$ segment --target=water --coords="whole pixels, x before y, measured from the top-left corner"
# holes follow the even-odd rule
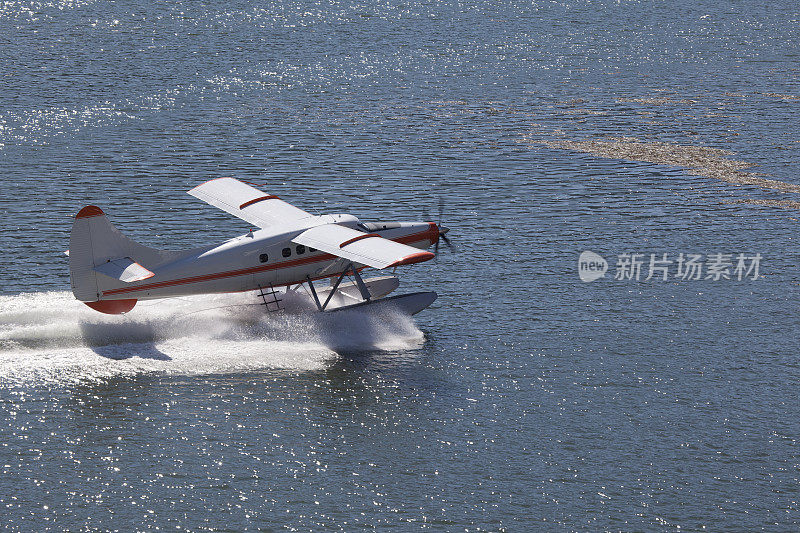
[[[0,7],[0,202],[4,222],[0,245],[0,503],[4,525],[13,530],[81,529],[302,530],[375,528],[457,530],[793,530],[800,522],[798,362],[798,213],[793,190],[731,184],[712,175],[640,160],[623,144],[618,159],[556,147],[628,137],[649,145],[724,149],[766,178],[800,186],[799,13],[796,4],[593,2],[394,3],[302,2],[7,2]],[[367,220],[420,219],[445,199],[444,218],[459,249],[402,272],[401,291],[436,290],[441,298],[418,316],[261,316],[243,295],[145,304],[126,317],[100,316],[71,299],[65,256],[72,217],[83,204],[99,204],[125,233],[152,246],[186,248],[246,232],[246,225],[184,194],[205,179],[225,175],[262,183],[263,189],[314,212],[350,212]],[[762,254],[761,280],[612,280],[617,256],[622,253]],[[611,262],[608,276],[591,284],[578,281],[577,257],[591,249]]]

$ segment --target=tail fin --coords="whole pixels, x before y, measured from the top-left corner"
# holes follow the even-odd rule
[[[108,300],[103,298],[103,291],[124,286],[129,282],[137,280],[123,274],[115,275],[116,270],[125,270],[125,265],[135,265],[145,272],[166,260],[172,253],[147,247],[129,239],[113,226],[100,208],[95,206],[86,206],[77,213],[73,224],[70,241],[69,258],[72,289],[74,296],[99,311],[114,314],[126,312],[133,308],[137,300]],[[118,261],[123,258],[130,261]]]

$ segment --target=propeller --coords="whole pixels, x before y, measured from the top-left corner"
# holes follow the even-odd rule
[[[456,247],[446,235],[449,230],[449,228],[439,225],[439,239],[435,245],[435,253],[438,253],[439,243],[442,241],[444,241],[449,249],[454,252],[456,251]]]
[[[450,231],[447,227],[442,225],[442,221],[444,209],[444,198],[440,196],[439,199],[437,223],[437,227],[439,231],[438,239],[434,247],[434,253],[438,254],[439,246],[441,242],[444,242],[450,250],[454,252],[456,251],[456,247],[446,235]],[[426,211],[426,219],[430,218]]]

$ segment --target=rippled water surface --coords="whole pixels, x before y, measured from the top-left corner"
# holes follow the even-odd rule
[[[398,530],[793,530],[800,526],[798,243],[800,168],[800,10],[795,3],[587,1],[519,2],[126,2],[8,1],[0,5],[0,288],[0,517],[10,530],[347,530],[393,527]],[[184,248],[246,232],[247,225],[184,194],[205,179],[227,175],[262,184],[264,190],[314,212],[351,212],[366,221],[435,218],[440,197],[457,250],[402,271],[401,291],[437,290],[435,306],[414,317],[369,314],[262,316],[248,294],[145,303],[123,318],[99,315],[71,298],[66,257],[72,216],[85,204],[98,204],[127,235],[154,246]],[[681,254],[762,254],[759,279],[645,280],[650,253],[675,259]],[[609,261],[608,275],[589,284],[579,281],[577,259],[590,249]],[[640,281],[614,279],[619,253],[642,253],[645,261]]]

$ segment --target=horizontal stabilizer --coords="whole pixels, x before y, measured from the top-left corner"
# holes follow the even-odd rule
[[[94,270],[111,278],[119,280],[128,283],[144,280],[154,276],[154,273],[128,257],[113,259],[94,267]]]

